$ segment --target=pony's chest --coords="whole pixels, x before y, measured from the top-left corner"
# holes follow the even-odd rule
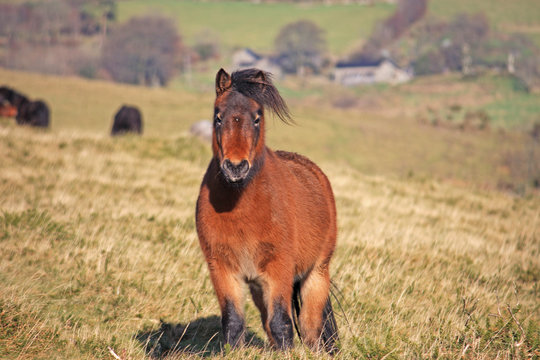
[[[284,249],[290,249],[292,228],[290,222],[292,216],[288,207],[284,205],[289,203],[279,198],[281,194],[271,193],[267,189],[261,188],[256,192],[246,191],[242,197],[234,201],[216,201],[217,195],[213,197],[209,188],[203,187],[199,200],[197,216],[199,239],[203,249],[210,262],[215,261],[226,266],[242,276],[245,280],[255,280],[260,274],[265,272],[267,265],[282,255]]]
[[[209,244],[209,257],[211,262],[215,262],[220,264],[231,270],[242,277],[247,281],[256,279],[260,274],[260,270],[257,264],[261,261],[258,259],[259,253],[257,250],[258,246],[254,243],[238,241],[238,238],[228,238],[224,236],[218,239],[217,238]]]
[[[288,209],[283,205],[287,202],[279,199],[279,195],[273,194],[265,189],[254,191],[245,190],[245,193],[239,198],[232,201],[228,199],[220,201],[214,200],[209,189],[205,191],[202,195],[204,206],[200,206],[198,215],[208,226],[208,230],[212,237],[228,238],[228,242],[235,242],[236,240],[244,242],[255,242],[264,240],[264,238],[276,232],[280,232],[290,216]]]
[[[236,220],[233,214],[229,216],[223,216],[216,220],[213,227],[209,229],[205,237],[211,259],[225,265],[234,272],[241,276],[245,281],[255,280],[265,271],[266,265],[270,262],[277,256],[279,245],[285,237],[278,235],[280,226],[274,227],[267,225],[263,225],[253,219],[241,217]]]

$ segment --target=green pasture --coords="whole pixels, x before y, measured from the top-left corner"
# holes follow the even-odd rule
[[[363,42],[370,34],[377,20],[383,19],[393,12],[394,6],[387,4],[378,4],[370,6],[356,4],[327,6],[322,4],[266,3],[257,4],[250,2],[230,2],[158,0],[150,2],[142,0],[130,0],[117,3],[120,23],[136,15],[158,14],[172,17],[176,22],[180,33],[188,45],[193,45],[195,35],[207,30],[214,34],[225,48],[230,49],[248,47],[260,52],[269,53],[274,50],[274,40],[282,27],[289,23],[304,19],[311,20],[324,29],[329,51],[335,55],[345,55]]]
[[[372,5],[354,4],[336,4],[332,5],[297,3],[255,3],[247,1],[195,1],[159,0],[150,2],[141,0],[118,1],[118,19],[121,23],[134,16],[145,14],[158,14],[173,17],[185,42],[192,46],[196,35],[208,31],[219,40],[225,49],[248,47],[257,51],[269,53],[273,51],[275,38],[282,27],[288,23],[304,19],[311,20],[324,29],[330,53],[335,56],[344,56],[359,48],[371,33],[376,23],[388,17],[395,10],[395,5],[382,3]],[[497,0],[480,0],[476,1],[460,0],[429,0],[428,5],[428,14],[449,19],[459,13],[485,13],[494,29],[510,33],[515,32],[527,34],[537,41],[540,36],[540,6],[536,0],[517,0],[513,1]]]
[[[428,0],[428,12],[442,18],[450,18],[460,13],[484,13],[494,28],[503,31],[516,31],[529,29],[537,33],[540,32],[540,4],[534,0],[514,0],[510,1],[502,0],[477,0],[473,1],[463,0]]]

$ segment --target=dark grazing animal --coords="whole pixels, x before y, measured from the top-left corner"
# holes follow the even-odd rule
[[[37,127],[49,127],[49,122],[50,114],[48,106],[41,100],[31,101],[23,102],[18,108],[16,120],[19,125],[29,125]]]
[[[117,112],[114,118],[111,134],[113,136],[120,135],[128,133],[133,133],[142,134],[142,126],[143,126],[141,113],[140,113],[139,109],[133,106],[123,105]]]
[[[283,350],[293,346],[293,321],[302,340],[313,349],[323,348],[332,353],[337,350],[338,331],[329,295],[330,283],[329,266],[336,242],[337,234],[335,201],[329,181],[317,165],[301,155],[283,151],[274,151],[265,146],[265,111],[269,110],[286,123],[290,121],[288,108],[271,81],[270,74],[256,69],[250,69],[234,72],[231,76],[222,69],[217,73],[212,145],[213,155],[201,185],[196,210],[196,225],[201,248],[207,262],[211,278],[222,313],[222,328],[225,342],[234,347],[243,342],[245,333],[243,283],[247,283],[255,304],[259,310],[263,326],[273,346]]]
[[[19,109],[22,103],[27,102],[30,100],[24,95],[8,87],[4,86],[0,87],[0,98]]]
[[[14,90],[4,86],[0,87],[0,97],[2,98],[17,109],[15,118],[18,125],[28,125],[38,127],[48,127],[49,125],[50,112],[48,107],[45,102],[41,100],[31,101],[24,95]]]

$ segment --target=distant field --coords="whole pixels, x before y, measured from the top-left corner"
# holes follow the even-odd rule
[[[538,29],[540,25],[540,3],[535,0],[477,0],[473,1],[465,0],[428,0],[428,8],[430,13],[442,17],[449,18],[459,13],[472,13],[481,12],[485,14],[490,21],[493,27],[499,30],[510,30],[516,28],[524,28],[528,27]]]
[[[156,13],[172,17],[176,20],[179,30],[187,44],[192,45],[195,35],[205,30],[210,30],[217,36],[226,48],[249,47],[257,51],[270,52],[274,50],[274,40],[282,27],[288,23],[304,19],[311,20],[325,30],[325,34],[330,52],[335,55],[344,55],[362,43],[371,32],[377,20],[383,19],[393,12],[394,6],[387,4],[380,4],[369,6],[355,4],[327,6],[320,4],[302,4],[286,3],[256,4],[249,2],[214,2],[163,0],[149,2],[142,0],[118,1],[119,22],[124,21],[135,15]]]
[[[189,1],[159,0],[150,2],[142,0],[118,1],[119,22],[123,22],[135,15],[156,13],[173,17],[186,43],[192,45],[196,34],[208,29],[218,37],[226,48],[249,47],[262,52],[272,52],[274,45],[274,40],[281,28],[288,23],[302,19],[312,20],[325,30],[330,52],[337,56],[344,56],[360,46],[371,33],[376,22],[389,16],[395,7],[389,4],[378,4],[371,6],[354,4],[330,6],[319,4],[272,3],[256,4],[245,1]],[[450,18],[458,13],[465,12],[469,13],[482,12],[486,14],[493,28],[501,31],[525,33],[533,38],[536,42],[540,41],[540,3],[535,0],[480,0],[476,1],[462,0],[429,0],[428,5],[428,13],[443,18]]]
[[[12,72],[0,68],[0,76],[2,83],[12,86],[31,97],[45,99],[51,106],[53,131],[79,133],[84,132],[96,134],[108,134],[112,126],[112,120],[115,113],[123,104],[132,104],[138,106],[143,113],[144,129],[145,134],[153,136],[173,136],[188,130],[190,125],[194,122],[211,115],[211,107],[203,106],[211,103],[211,96],[207,94],[192,93],[184,91],[180,93],[164,89],[153,89],[129,85],[118,84],[102,81],[90,81],[82,78],[72,77],[61,78],[37,74]]]
[[[428,77],[399,87],[378,87],[347,89],[326,83],[312,84],[305,88],[289,81],[278,84],[293,113],[298,126],[287,126],[274,119],[269,121],[268,140],[272,147],[303,153],[318,161],[345,163],[365,173],[405,177],[427,177],[466,182],[480,186],[509,186],[521,192],[529,187],[540,169],[540,145],[527,134],[537,113],[539,96],[510,92],[505,81],[489,78],[473,83],[461,82],[458,77]],[[145,136],[170,138],[187,133],[191,125],[198,120],[211,118],[213,91],[201,92],[184,88],[168,89],[155,89],[74,78],[63,78],[11,71],[0,69],[0,77],[5,84],[12,86],[34,98],[43,98],[50,104],[52,113],[52,132],[107,136],[110,131],[113,115],[123,103],[134,104],[142,108]],[[521,131],[498,131],[495,122],[489,130],[459,129],[466,112],[479,110],[493,111],[493,121],[516,121],[508,128],[517,128]],[[344,101],[350,102],[350,107],[335,107]],[[457,113],[451,113],[450,108],[457,105],[461,108]],[[527,106],[518,109],[519,100]],[[441,122],[436,126],[432,125],[435,120]],[[4,123],[9,123],[9,119],[0,119]],[[518,114],[526,117],[517,119]],[[451,115],[455,118],[446,120]]]
[[[521,33],[530,37],[540,47],[540,3],[536,0],[476,0],[472,1],[466,0],[429,0],[429,13],[442,18],[450,18],[459,13],[475,13],[480,12],[485,14],[490,21],[490,26],[494,29],[498,31],[510,33]]]

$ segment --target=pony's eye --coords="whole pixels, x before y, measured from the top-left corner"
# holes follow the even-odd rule
[[[216,115],[215,117],[214,124],[215,122],[215,126],[220,126],[222,122],[222,120],[219,115]]]
[[[260,117],[258,115],[254,120],[254,125],[258,126],[260,121]]]

